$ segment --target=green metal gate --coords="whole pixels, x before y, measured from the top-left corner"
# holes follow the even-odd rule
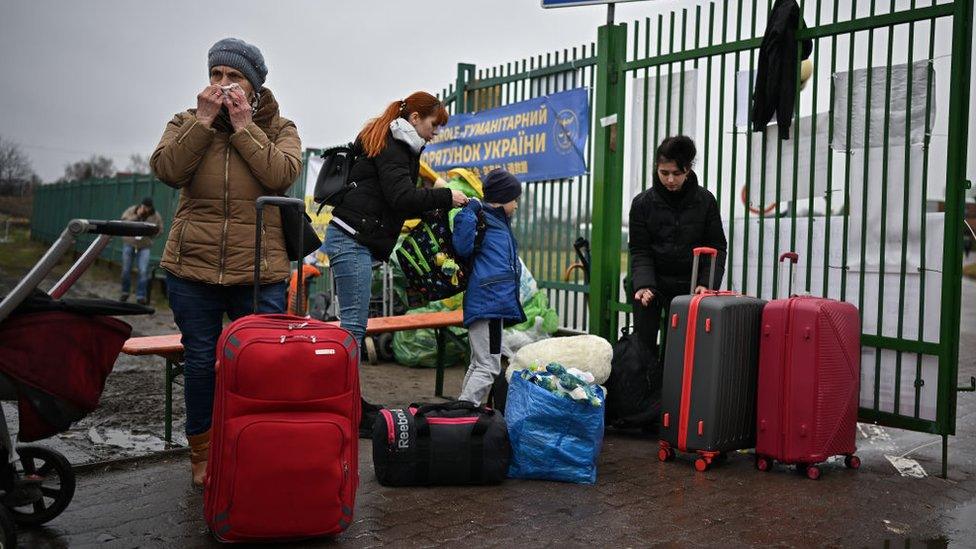
[[[580,331],[587,330],[589,311],[587,299],[589,288],[581,271],[569,268],[576,260],[573,244],[579,236],[589,238],[593,221],[590,215],[592,208],[591,174],[571,178],[527,183],[513,226],[520,248],[520,254],[552,306],[559,310],[563,328]],[[583,86],[590,90],[590,102],[596,78],[596,45],[592,43],[481,70],[470,64],[458,64],[457,82],[441,92],[441,96],[452,113],[473,112],[509,104]],[[587,146],[587,164],[591,162],[592,146]]]
[[[786,296],[786,285],[775,263],[780,252],[796,250],[801,256],[795,291],[847,300],[860,306],[863,334],[861,421],[942,435],[945,458],[947,436],[955,433],[961,282],[961,227],[964,199],[970,74],[972,1],[800,1],[805,27],[798,31],[797,40],[813,40],[812,73],[804,89],[795,89],[793,118],[788,140],[778,139],[776,124],[752,133],[749,106],[770,0],[720,0],[631,23],[600,26],[596,45],[476,71],[472,65],[459,65],[457,81],[441,94],[456,112],[482,110],[573,87],[588,86],[593,101],[588,174],[576,179],[528,183],[515,228],[528,264],[569,328],[584,329],[612,340],[631,311],[621,284],[627,266],[625,213],[633,196],[646,188],[654,167],[653,150],[663,137],[680,133],[691,135],[700,149],[696,167],[700,182],[718,198],[729,241],[727,288],[769,299]],[[590,283],[563,282],[560,271],[569,261],[572,242],[578,234],[591,239],[593,253]],[[577,314],[584,301],[588,315]]]

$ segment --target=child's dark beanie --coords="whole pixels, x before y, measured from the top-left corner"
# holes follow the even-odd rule
[[[504,204],[516,199],[520,197],[522,193],[522,188],[521,184],[516,177],[504,169],[498,168],[488,173],[483,179],[484,200],[489,203]]]

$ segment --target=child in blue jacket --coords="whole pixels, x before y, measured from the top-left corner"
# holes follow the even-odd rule
[[[524,322],[526,318],[519,299],[521,267],[517,252],[517,244],[510,227],[510,221],[517,208],[517,203],[522,191],[520,182],[504,169],[494,169],[483,178],[484,203],[473,199],[454,217],[453,244],[456,252],[472,266],[463,304],[465,326],[468,330],[471,362],[463,382],[459,399],[479,404],[484,400],[501,368],[501,347],[503,323],[507,321]],[[483,220],[483,237],[478,238],[479,220]]]

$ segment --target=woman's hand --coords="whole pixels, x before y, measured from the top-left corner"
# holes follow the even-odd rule
[[[451,190],[452,196],[452,203],[453,207],[459,207],[463,206],[467,204],[469,200],[467,196],[463,193],[459,191],[453,189]]]
[[[709,289],[704,286],[697,286],[694,290],[694,294],[696,295],[704,293],[708,291],[708,290]]]
[[[209,85],[197,96],[197,105],[196,116],[199,122],[209,129],[218,114],[223,103],[223,95],[220,86],[216,85]]]
[[[635,301],[640,303],[645,307],[649,305],[654,298],[654,294],[652,290],[646,288],[637,291],[634,296]]]
[[[224,96],[223,103],[227,108],[230,116],[231,123],[235,132],[241,130],[252,122],[252,110],[243,91],[240,87],[234,87]]]

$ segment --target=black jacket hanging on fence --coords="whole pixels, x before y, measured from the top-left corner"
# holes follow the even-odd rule
[[[776,0],[770,13],[765,34],[761,44],[753,98],[752,115],[753,131],[763,131],[775,112],[781,140],[789,139],[789,131],[794,110],[794,105],[797,75],[797,47],[796,32],[801,27],[800,8],[795,0]],[[812,40],[804,40],[802,58],[806,59],[812,51]]]

